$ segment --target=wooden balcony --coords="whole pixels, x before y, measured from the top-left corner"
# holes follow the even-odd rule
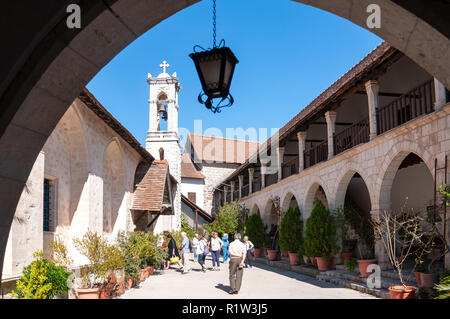
[[[363,143],[367,143],[369,140],[370,133],[369,118],[367,117],[361,121],[347,128],[334,136],[334,141],[335,155],[340,153],[357,145]]]
[[[305,160],[304,167],[306,168],[310,167],[320,162],[325,161],[328,159],[328,143],[329,142],[325,141],[309,150],[304,152],[304,162]]]

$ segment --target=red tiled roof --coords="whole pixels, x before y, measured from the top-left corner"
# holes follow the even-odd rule
[[[192,209],[195,213],[196,209],[198,213],[208,222],[212,222],[214,219],[213,217],[201,208],[198,206],[187,197],[185,195],[181,194],[181,200]]]
[[[146,171],[144,165],[140,166],[136,171],[135,181],[136,187],[133,196],[133,202],[131,210],[135,210],[155,212],[160,212],[162,207],[163,201],[164,191],[167,184],[168,168],[168,162],[164,160],[154,160],[150,167]]]
[[[181,157],[181,177],[184,178],[201,179],[205,179],[205,176],[196,168],[191,159],[191,155],[187,153],[183,153]]]
[[[186,152],[191,152],[190,146],[193,147],[195,154],[194,160],[197,160],[203,162],[205,161],[219,163],[226,163],[241,164],[253,153],[257,151],[260,144],[259,142],[254,142],[242,140],[195,134],[189,134],[187,143],[186,144]]]

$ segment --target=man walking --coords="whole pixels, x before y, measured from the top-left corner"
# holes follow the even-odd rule
[[[238,233],[234,235],[234,240],[229,246],[230,260],[229,265],[229,269],[230,289],[229,294],[238,294],[241,287],[243,272],[244,261],[246,257],[246,245],[240,241],[241,235]]]
[[[181,273],[185,274],[189,272],[190,270],[190,254],[191,250],[189,238],[187,237],[186,232],[181,232],[182,239],[181,250],[182,263],[183,267],[183,272]]]

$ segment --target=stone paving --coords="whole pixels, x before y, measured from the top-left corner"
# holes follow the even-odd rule
[[[376,298],[370,295],[317,280],[311,277],[285,270],[278,269],[267,265],[257,264],[253,267],[244,269],[243,282],[241,290],[238,295],[229,295],[228,264],[221,264],[221,271],[212,271],[210,258],[206,263],[209,268],[206,273],[202,272],[198,263],[191,262],[193,269],[187,274],[183,274],[173,267],[158,274],[154,274],[148,278],[137,287],[129,290],[119,298],[126,299],[168,299],[172,298],[179,299],[250,299],[254,298],[281,299],[372,299]]]

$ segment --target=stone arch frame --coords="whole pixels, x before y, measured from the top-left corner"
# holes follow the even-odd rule
[[[280,197],[280,204],[282,215],[283,218],[285,212],[288,210],[290,203],[293,197],[297,202],[298,206],[301,212],[302,210],[302,205],[300,199],[301,197],[297,194],[291,189],[285,193],[283,197]]]
[[[256,202],[252,204],[251,207],[250,211],[250,215],[256,214],[259,210],[260,216],[261,214],[261,210],[258,204]]]
[[[305,193],[303,206],[304,214],[304,220],[306,221],[309,217],[313,208],[314,204],[314,199],[316,191],[321,187],[324,190],[330,210],[334,208],[332,204],[332,200],[331,193],[327,186],[326,187],[326,183],[319,178],[318,178],[311,181],[306,189],[307,189],[306,193]]]
[[[115,223],[119,214],[119,210],[122,205],[126,193],[125,166],[124,155],[122,146],[118,137],[112,137],[106,146],[103,155],[102,168],[103,190],[103,232],[109,233],[113,232]],[[110,156],[116,156],[113,161],[110,162]],[[110,172],[112,176],[106,176]],[[119,163],[114,165],[117,160]],[[109,190],[111,194],[107,194]]]
[[[42,41],[31,41],[25,48],[30,54],[21,58],[24,63],[15,63],[17,71],[5,84],[6,103],[1,103],[6,115],[2,120],[0,126],[0,150],[2,165],[0,169],[0,200],[4,205],[4,212],[0,226],[0,274],[1,274],[4,252],[13,216],[22,191],[34,163],[46,140],[69,105],[94,75],[127,45],[146,31],[173,14],[199,1],[195,0],[178,1],[174,0],[135,1],[131,6],[128,0],[118,0],[107,3],[111,8],[93,1],[82,13],[82,19],[86,24],[80,32],[74,32],[65,27],[67,13],[59,8],[49,21],[35,30],[41,33],[37,38]],[[450,88],[450,67],[448,63],[450,39],[438,31],[439,27],[433,26],[413,14],[412,6],[400,5],[388,0],[380,0],[376,2],[384,13],[382,23],[388,27],[370,30],[393,45]],[[367,15],[366,9],[370,1],[351,1],[294,0],[335,14],[365,28]],[[29,121],[29,114],[35,114],[36,106],[48,121]],[[89,51],[89,55],[77,53],[77,48],[84,48]],[[17,153],[22,159],[21,168],[16,168]],[[60,34],[52,31],[61,29],[66,30]],[[27,83],[27,87],[20,87],[20,83]],[[43,47],[48,47],[47,53],[42,51]],[[61,41],[54,41],[55,34]],[[46,34],[42,30],[53,30]],[[151,18],[143,18],[146,14]]]
[[[373,184],[369,182],[368,176],[361,172],[365,171],[361,169],[350,168],[341,175],[337,180],[337,184],[335,188],[334,207],[337,208],[343,208],[344,206],[345,198],[349,184],[354,175],[357,173],[361,176],[367,188],[369,194],[370,202],[370,206],[373,207],[374,201],[374,197]]]
[[[380,172],[378,175],[375,187],[374,194],[375,199],[372,205],[372,210],[390,210],[390,200],[392,185],[396,174],[401,163],[410,153],[414,153],[422,159],[433,177],[434,179],[433,160],[433,156],[426,150],[418,144],[410,140],[406,140],[398,144],[389,151],[386,155],[381,166]]]

